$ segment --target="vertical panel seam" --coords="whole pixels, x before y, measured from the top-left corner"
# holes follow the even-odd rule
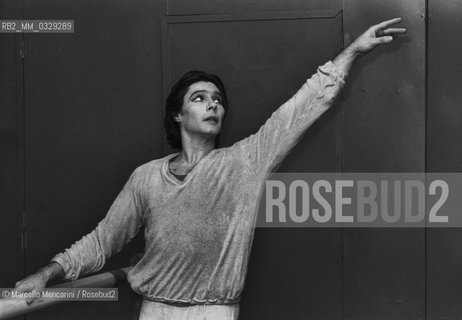
[[[345,110],[345,105],[343,91],[340,96],[341,100],[340,106],[341,106],[340,137],[341,135],[340,148],[340,171],[344,173],[344,158],[345,154],[344,149],[344,138]],[[340,268],[341,270],[340,275],[341,291],[341,295],[340,304],[341,302],[340,310],[341,312],[340,319],[344,320],[344,312],[345,314],[344,305],[344,260],[345,258],[343,253],[340,260]],[[343,51],[345,45],[344,36],[345,32],[344,21],[344,1],[342,1],[341,20],[341,47]],[[342,249],[344,246],[344,229],[345,228],[341,227],[340,234],[341,239],[341,243]]]
[[[424,169],[426,173],[428,170],[428,164],[427,160],[428,156],[427,138],[428,122],[428,42],[429,10],[429,0],[425,0],[425,15],[424,28],[425,32],[424,57],[424,77],[425,81],[424,86],[424,109],[425,123],[424,134]],[[427,320],[428,318],[428,264],[427,266],[428,258],[428,238],[427,227],[424,230],[424,319]]]

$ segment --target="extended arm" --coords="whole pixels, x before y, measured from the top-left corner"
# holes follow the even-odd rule
[[[63,252],[55,256],[48,265],[40,269],[35,273],[16,283],[16,290],[23,292],[41,291],[50,280],[63,278],[69,280],[73,280],[78,279],[79,275],[98,271],[104,266],[106,259],[123,248],[137,233],[142,223],[142,207],[140,197],[138,191],[138,186],[140,179],[135,171],[130,178],[114,202],[106,216],[93,231],[85,236]],[[27,303],[31,303],[35,298],[27,298]]]
[[[344,80],[355,61],[358,57],[367,53],[379,45],[391,42],[394,35],[405,33],[407,29],[401,28],[389,28],[402,21],[400,17],[373,26],[368,29],[338,55],[333,61],[329,62],[318,68],[317,72],[309,79],[303,85],[294,96],[276,110],[256,134],[240,141],[235,145],[246,158],[246,162],[257,172],[266,173],[274,170],[281,161],[299,140],[308,127],[322,115],[325,111],[331,107],[344,84]]]

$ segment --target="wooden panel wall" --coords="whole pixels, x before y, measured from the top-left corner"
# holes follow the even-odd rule
[[[0,39],[0,215],[1,219],[0,226],[0,287],[13,287],[17,279],[22,277],[24,268],[24,253],[22,249],[24,190],[24,173],[23,134],[24,130],[23,115],[23,74],[22,63],[19,50],[22,38],[22,34],[1,34]],[[22,19],[21,2],[13,1],[0,1],[0,19],[9,19],[13,16]]]
[[[459,35],[462,25],[460,17],[462,13],[462,2],[454,0],[430,0],[428,9],[429,13],[428,30],[428,100],[426,133],[427,149],[427,170],[431,172],[462,172],[462,146],[460,139],[462,132],[462,92],[460,88],[462,83],[462,46]],[[462,251],[460,250],[462,241],[462,233],[460,229],[430,229],[427,233],[427,319],[460,319],[462,312],[462,278],[459,273],[462,268]]]
[[[168,0],[168,7],[167,9],[168,15],[181,15],[228,14],[235,13],[241,15],[256,13],[285,12],[315,11],[326,10],[338,10],[342,8],[342,0],[314,0],[310,1],[296,0],[288,0],[284,1],[276,0],[267,0],[263,1],[257,0],[235,0],[231,1],[223,0],[202,0],[196,2],[181,0]]]

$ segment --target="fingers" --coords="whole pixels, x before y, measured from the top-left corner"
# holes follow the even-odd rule
[[[34,301],[37,299],[35,297],[31,297],[26,299],[26,304],[29,305]]]
[[[377,37],[381,36],[390,35],[403,34],[407,32],[407,29],[405,28],[387,28],[389,29],[381,30],[376,31],[376,35]]]
[[[391,26],[401,22],[402,20],[402,18],[395,18],[390,20],[384,21],[378,24],[373,26],[372,28],[375,30],[385,29]]]
[[[393,41],[393,37],[391,36],[383,36],[376,39],[376,44],[382,44],[389,43]]]

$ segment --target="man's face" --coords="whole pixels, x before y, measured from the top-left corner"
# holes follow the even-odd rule
[[[219,90],[213,83],[200,81],[190,85],[183,99],[183,104],[182,109],[177,118],[180,124],[181,130],[190,136],[215,137],[220,133],[223,119],[225,111],[221,94]]]

